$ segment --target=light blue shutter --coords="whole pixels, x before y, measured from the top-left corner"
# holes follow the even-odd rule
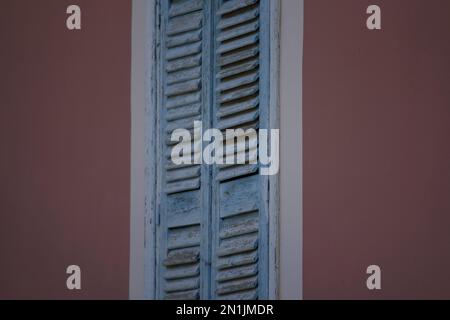
[[[159,134],[160,166],[157,185],[159,190],[157,201],[159,222],[158,230],[157,287],[157,297],[165,299],[198,299],[205,296],[201,285],[209,283],[201,279],[209,274],[205,270],[205,254],[208,250],[208,241],[202,241],[208,234],[208,225],[203,222],[205,212],[204,207],[210,204],[203,194],[208,187],[207,175],[202,174],[206,170],[199,165],[173,165],[170,156],[173,144],[169,138],[176,128],[193,130],[194,120],[203,120],[205,105],[205,84],[204,77],[209,67],[205,64],[209,43],[205,38],[207,9],[206,2],[202,0],[191,0],[189,1],[161,1],[160,61],[160,69],[157,87],[160,91],[159,117],[158,121],[160,126]]]
[[[158,32],[158,74],[156,80],[157,97],[158,101],[157,172],[155,179],[157,198],[156,297],[162,299],[264,299],[268,297],[268,188],[267,177],[259,175],[259,164],[209,166],[205,165],[174,165],[170,158],[171,149],[175,142],[170,142],[170,134],[177,128],[192,130],[195,120],[202,121],[204,130],[211,127],[223,130],[230,128],[268,128],[268,87],[269,51],[268,26],[262,26],[262,17],[268,16],[268,0],[160,0],[160,21]]]
[[[212,285],[213,297],[221,299],[248,299],[267,298],[268,272],[268,264],[267,203],[264,195],[267,191],[267,179],[259,174],[259,166],[255,164],[218,166],[214,169],[213,182],[213,252]],[[262,4],[256,0],[231,0],[217,2],[216,11],[214,51],[215,60],[214,65],[215,84],[213,109],[214,127],[223,130],[231,128],[255,129],[267,127],[267,113],[268,103],[263,96],[261,88],[268,74],[264,74],[261,66],[270,62],[262,51],[261,16]],[[251,141],[246,150],[257,146]]]

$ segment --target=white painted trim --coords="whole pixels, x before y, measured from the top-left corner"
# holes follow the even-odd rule
[[[302,71],[303,49],[303,0],[281,0],[281,7],[280,71],[280,182],[279,247],[279,299],[302,299],[303,292],[302,265],[303,242],[302,237],[303,232],[302,217],[302,110]]]
[[[154,19],[154,0],[133,0],[132,5],[131,60],[131,134],[130,203],[130,230],[129,299],[144,299],[144,287],[147,281],[152,281],[145,278],[145,268],[152,268],[145,265],[146,257],[145,245],[152,245],[151,228],[152,226],[148,208],[152,201],[148,197],[146,176],[152,168],[146,168],[148,153],[148,137],[152,129],[147,120],[151,111],[150,88],[152,69],[152,64],[148,63],[152,56],[152,43]]]
[[[270,83],[269,110],[270,128],[280,129],[279,115],[279,71],[280,63],[279,59],[280,41],[280,25],[281,11],[280,0],[270,0]],[[269,263],[269,287],[268,291],[269,295],[269,299],[273,300],[278,298],[279,294],[279,216],[280,211],[279,200],[279,175],[274,175],[269,177],[269,223],[269,253],[268,257]]]

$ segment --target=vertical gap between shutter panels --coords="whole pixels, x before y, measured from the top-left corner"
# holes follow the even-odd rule
[[[214,234],[217,232],[216,228],[215,213],[217,204],[216,197],[214,180],[215,168],[213,165],[210,171],[210,182],[209,186],[210,192],[210,200],[211,200],[209,213],[210,219],[210,226],[211,234],[209,239],[211,243],[210,252],[210,266],[208,278],[210,283],[210,289],[208,294],[210,299],[214,298],[214,294],[215,286],[213,277],[214,276],[215,246],[215,238]],[[216,14],[215,16],[216,9],[221,0],[217,1],[213,1],[211,7],[211,17],[210,26],[211,30],[210,57],[210,68],[209,73],[212,85],[210,99],[210,122],[212,127],[214,127],[215,109],[215,95],[216,81],[215,77],[216,59],[215,55],[216,39]]]
[[[208,166],[208,182],[207,186],[208,192],[208,209],[206,213],[207,217],[208,246],[207,255],[207,275],[202,279],[207,279],[208,283],[206,295],[207,299],[211,299],[213,295],[212,292],[212,284],[211,280],[212,276],[212,269],[213,265],[212,261],[213,257],[212,255],[213,241],[213,223],[214,223],[212,214],[213,202],[213,185],[211,182],[213,179],[213,170],[212,166]],[[215,20],[214,14],[216,1],[209,1],[209,17],[208,24],[209,32],[208,36],[209,44],[209,56],[208,71],[209,79],[208,106],[208,128],[212,126],[214,114],[213,106],[214,102],[214,83],[213,79],[214,61],[214,38],[215,30],[214,26]]]

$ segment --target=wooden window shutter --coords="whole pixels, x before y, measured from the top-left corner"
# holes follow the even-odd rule
[[[268,178],[259,174],[259,164],[223,165],[173,165],[170,156],[174,142],[169,141],[173,130],[181,128],[193,131],[194,121],[201,121],[203,129],[214,128],[222,130],[238,128],[249,129],[269,128],[269,63],[268,0],[160,0],[159,5],[158,52],[156,86],[158,105],[157,163],[156,191],[158,223],[156,233],[156,297],[162,299],[268,299]],[[257,148],[257,139],[250,139],[241,151],[248,155],[250,151]],[[201,138],[193,143],[193,153],[201,152]]]

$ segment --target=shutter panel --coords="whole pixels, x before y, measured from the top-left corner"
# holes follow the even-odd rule
[[[259,174],[259,165],[249,163],[245,164],[215,166],[213,174],[213,229],[213,242],[212,293],[214,298],[223,299],[267,299],[268,273],[268,264],[267,203],[264,195],[267,191],[267,178]],[[269,62],[267,50],[263,49],[265,42],[261,38],[261,17],[262,3],[256,0],[232,0],[218,2],[217,7],[215,27],[215,72],[215,82],[213,115],[214,127],[222,130],[234,128],[252,129],[267,128],[267,113],[268,102],[262,92],[266,74],[261,66]],[[239,150],[235,149],[233,153],[244,152],[249,159],[249,150],[257,149],[257,141],[255,137],[249,139],[244,148]]]
[[[268,89],[268,70],[269,56],[267,32],[261,22],[262,11],[266,13],[268,0],[161,0],[159,33],[157,89],[158,111],[157,158],[159,159],[156,179],[158,224],[157,228],[156,297],[162,299],[268,299],[268,226],[267,198],[268,188],[267,177],[259,175],[259,166],[257,162],[239,165],[174,165],[170,157],[172,148],[176,143],[169,140],[174,129],[183,128],[192,132],[195,120],[203,122],[203,130],[212,127],[224,130],[234,128],[251,129],[268,128]],[[244,154],[256,162],[257,138],[253,137],[240,149],[225,151],[235,155]],[[202,141],[193,141],[194,152],[201,152]]]
[[[202,193],[207,189],[207,180],[205,185],[204,176],[201,165],[175,165],[171,160],[172,147],[177,143],[169,140],[174,129],[186,129],[193,132],[194,120],[202,121],[204,116],[204,77],[205,47],[209,45],[205,37],[205,2],[201,0],[189,0],[187,1],[161,1],[161,28],[160,43],[161,47],[159,81],[160,98],[159,111],[159,140],[161,175],[158,179],[159,196],[158,201],[158,212],[160,219],[158,230],[158,248],[159,258],[157,262],[157,297],[164,299],[197,299],[204,297],[202,291],[203,278],[209,274],[204,271],[204,259],[203,254],[206,250],[207,241],[201,241],[208,233],[206,224],[202,223],[205,198]],[[193,141],[193,153],[201,151],[201,141]]]

